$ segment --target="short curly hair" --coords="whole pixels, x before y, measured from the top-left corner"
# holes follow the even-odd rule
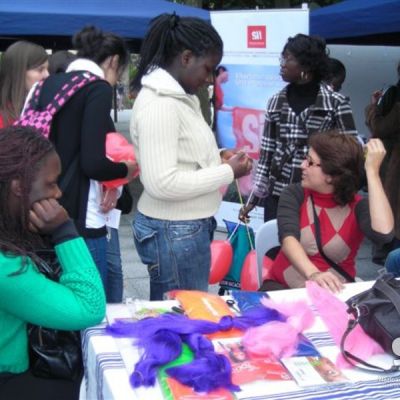
[[[329,52],[323,39],[317,36],[311,36],[303,34],[298,34],[293,37],[289,37],[289,38],[283,49],[282,54],[286,51],[290,52],[296,59],[299,64],[304,68],[306,72],[311,72],[313,75],[316,81],[320,82],[327,77]]]
[[[355,195],[359,189],[363,174],[364,164],[364,158],[362,146],[355,137],[332,130],[333,131],[319,132],[311,135],[309,139],[309,145],[318,155],[320,159],[321,168],[324,173],[331,176],[334,189],[334,199],[339,205],[344,206],[353,200]]]

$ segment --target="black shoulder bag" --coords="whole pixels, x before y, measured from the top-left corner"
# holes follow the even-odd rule
[[[83,372],[83,368],[81,352],[81,340],[79,331],[66,331],[47,328],[30,324],[28,327],[28,334],[30,365],[30,370],[32,374],[38,377],[52,379],[57,379],[76,380],[81,379]],[[36,263],[38,270],[48,278],[54,281],[58,281],[61,273],[61,267],[54,249],[47,249],[36,252],[37,256]]]
[[[351,276],[342,268],[336,263],[326,256],[322,249],[321,238],[319,219],[316,210],[313,198],[314,197],[310,196],[311,201],[313,210],[314,222],[315,228],[315,232],[316,240],[319,252],[321,255],[329,265],[349,282],[353,282],[355,281],[353,277]]]
[[[343,357],[352,365],[362,370],[373,372],[389,373],[399,371],[400,369],[400,361],[398,358],[400,355],[400,281],[396,280],[392,274],[387,274],[378,278],[374,285],[369,289],[352,297],[346,301],[348,308],[347,312],[352,315],[355,319],[349,319],[348,326],[342,337],[340,347]],[[345,343],[348,336],[358,323],[368,335],[381,345],[385,351],[397,357],[391,367],[386,369],[376,365],[371,364],[365,361],[345,350]]]
[[[30,369],[33,375],[44,378],[74,380],[81,379],[83,372],[83,367],[81,351],[81,339],[79,331],[66,331],[47,328],[31,324],[28,324],[28,335],[30,363]],[[53,248],[42,249],[36,252],[35,263],[39,271],[49,279],[58,282],[62,271],[58,258]],[[59,184],[60,189],[63,191],[67,188],[79,164],[79,152],[73,160]]]

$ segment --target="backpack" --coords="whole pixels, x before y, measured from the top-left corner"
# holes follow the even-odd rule
[[[101,79],[101,78],[89,72],[83,72],[73,73],[69,81],[64,84],[55,95],[48,105],[43,109],[40,108],[39,103],[42,87],[45,80],[40,81],[36,86],[32,95],[21,116],[14,124],[15,125],[32,127],[38,130],[47,138],[49,137],[52,121],[55,115],[71,98],[74,94],[87,85],[93,82]]]

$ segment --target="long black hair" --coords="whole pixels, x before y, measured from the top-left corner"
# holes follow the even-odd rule
[[[159,67],[164,68],[169,66],[175,57],[183,51],[188,50],[192,51],[195,56],[204,56],[211,53],[223,54],[223,43],[221,38],[213,26],[209,23],[201,19],[193,17],[180,17],[175,14],[162,14],[151,21],[150,27],[143,41],[141,48],[140,57],[137,69],[137,73],[131,85],[132,89],[139,89],[141,78],[153,69]]]

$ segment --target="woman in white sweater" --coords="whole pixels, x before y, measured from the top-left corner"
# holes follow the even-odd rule
[[[133,230],[136,247],[143,263],[147,265],[150,278],[150,300],[161,300],[165,292],[174,289],[186,289],[207,290],[210,265],[210,245],[216,225],[213,216],[218,209],[221,199],[220,187],[229,184],[234,179],[248,174],[251,169],[251,161],[244,153],[220,152],[217,147],[213,133],[202,116],[198,99],[194,94],[201,86],[212,82],[215,68],[221,60],[223,47],[221,38],[211,25],[200,19],[164,14],[154,20],[143,42],[137,75],[132,85],[140,91],[134,104],[130,130],[141,172],[140,176],[144,189],[138,204],[138,211],[133,223]]]

